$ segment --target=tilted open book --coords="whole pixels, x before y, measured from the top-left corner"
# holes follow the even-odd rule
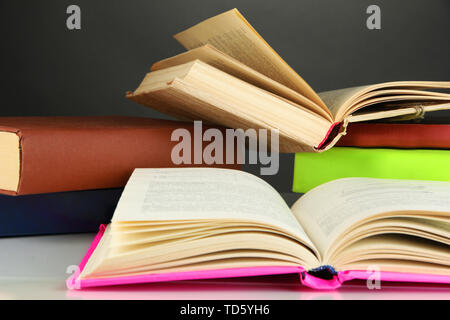
[[[102,229],[80,265],[81,272],[68,279],[69,288],[189,279],[217,278],[288,273],[300,273],[302,282],[307,285],[320,288],[337,287],[347,279],[373,277],[373,271],[380,271],[379,278],[383,280],[437,282],[450,283],[450,183],[440,182],[348,178],[333,181],[320,186],[303,195],[290,209],[275,189],[258,177],[237,170],[204,168],[136,169],[125,188],[110,224]]]
[[[181,119],[196,120],[200,119],[234,128],[253,128],[278,129],[280,133],[280,151],[285,152],[318,151],[325,150],[333,146],[345,131],[348,122],[353,122],[386,118],[411,118],[423,116],[423,112],[450,109],[450,94],[436,89],[450,89],[450,81],[397,81],[331,91],[318,94],[276,53],[237,10],[234,9],[204,21],[174,36],[188,51],[179,55],[157,62],[136,90],[127,93],[127,97],[137,102]]]

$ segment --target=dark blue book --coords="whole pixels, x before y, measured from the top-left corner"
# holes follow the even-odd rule
[[[34,195],[16,196],[0,195],[0,237],[11,236],[35,235],[90,232],[96,232],[101,224],[110,222],[112,216],[122,192],[123,188],[106,189],[83,191],[53,193]]]

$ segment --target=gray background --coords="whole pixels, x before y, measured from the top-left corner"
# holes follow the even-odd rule
[[[169,117],[124,99],[125,91],[135,89],[153,62],[182,52],[183,48],[173,39],[172,35],[204,19],[232,8],[237,7],[257,30],[304,79],[317,91],[394,80],[450,80],[450,40],[450,0],[412,0],[408,1],[390,0],[351,0],[347,1],[327,0],[263,1],[259,0],[233,1],[190,0],[140,1],[82,0],[70,1],[52,0],[32,1],[0,0],[0,37],[2,44],[0,55],[0,85],[2,94],[0,116],[49,115],[106,115],[115,114],[164,118]],[[282,192],[291,190],[293,155],[282,155],[279,175],[264,178]],[[71,4],[80,5],[82,12],[82,30],[69,32],[66,27],[66,7]],[[368,30],[366,26],[366,9],[371,3],[381,6],[382,30]],[[450,122],[450,112],[440,112],[426,117],[429,122]],[[247,170],[257,173],[257,166],[246,166]]]

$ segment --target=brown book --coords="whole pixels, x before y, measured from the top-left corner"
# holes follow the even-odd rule
[[[279,130],[280,146],[280,152],[319,152],[330,148],[344,135],[348,123],[389,118],[405,119],[421,117],[424,113],[450,109],[450,94],[446,93],[450,86],[450,81],[395,81],[373,84],[318,93],[278,55],[237,10],[233,9],[199,23],[173,36],[189,51],[155,62],[135,91],[126,93],[129,99],[181,119],[204,120],[231,128]]]
[[[400,124],[378,123],[351,123],[347,129],[347,134],[340,139],[336,145],[339,146],[362,147],[378,147],[401,148],[425,148],[450,149],[450,125],[446,124]]]
[[[198,164],[175,165],[171,159],[172,148],[180,142],[171,140],[171,134],[175,129],[184,128],[194,135],[194,125],[190,123],[146,118],[112,116],[110,117],[8,117],[0,118],[0,194],[19,195],[110,188],[123,187],[135,168],[161,168],[187,166],[206,166],[203,160]],[[212,165],[210,166],[238,169],[240,165]],[[190,163],[194,163],[194,152]],[[208,129],[203,125],[203,130]]]

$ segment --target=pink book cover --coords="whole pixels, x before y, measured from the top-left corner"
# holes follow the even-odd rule
[[[68,289],[75,290],[92,287],[122,285],[131,284],[185,280],[191,280],[238,277],[261,276],[284,274],[300,274],[300,283],[309,287],[327,290],[339,288],[344,282],[356,279],[365,280],[372,276],[372,273],[364,270],[349,270],[337,272],[331,267],[325,266],[317,269],[329,269],[330,279],[323,279],[313,275],[302,267],[288,266],[234,268],[198,271],[194,271],[170,273],[158,273],[142,275],[91,279],[80,279],[79,277],[90,257],[96,248],[102,237],[106,229],[106,225],[101,225],[99,231],[81,262],[78,269],[66,282]],[[425,274],[402,273],[396,272],[380,272],[378,279],[382,281],[409,282],[435,283],[450,284],[450,276],[443,275]]]

